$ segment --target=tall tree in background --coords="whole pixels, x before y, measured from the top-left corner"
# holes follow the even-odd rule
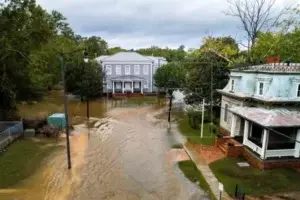
[[[251,1],[247,0],[227,0],[230,5],[229,8],[229,15],[236,17],[240,20],[243,29],[246,33],[246,38],[249,44],[247,44],[249,60],[252,61],[252,50],[257,38],[259,33],[267,30],[267,31],[277,26],[280,21],[284,15],[288,13],[289,9],[285,8],[278,11],[275,10],[275,4],[276,0],[255,0]]]

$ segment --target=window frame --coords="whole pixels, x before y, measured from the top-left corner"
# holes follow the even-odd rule
[[[121,65],[116,65],[115,70],[116,75],[121,75],[122,73],[122,69]],[[118,70],[117,71],[117,69],[118,69]]]
[[[300,98],[300,83],[298,83],[296,89],[296,97],[299,98]]]
[[[259,96],[263,96],[264,92],[264,83],[263,82],[259,82],[258,85],[258,94]],[[262,85],[262,89],[261,87]]]
[[[131,71],[130,65],[125,65],[125,75],[130,75]],[[128,69],[130,70],[127,70]]]
[[[233,78],[231,81],[231,91],[234,91],[235,85],[235,80]]]
[[[149,73],[149,65],[143,65],[143,73],[144,75],[148,75]]]
[[[140,65],[134,65],[134,73],[135,75],[139,75],[140,73]],[[137,69],[137,70],[136,71],[136,69]]]
[[[105,66],[106,70],[106,74],[108,75],[112,75],[112,66],[111,65],[107,65]],[[108,71],[108,69],[109,69],[109,70]]]

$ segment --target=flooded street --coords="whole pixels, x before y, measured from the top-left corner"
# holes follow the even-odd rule
[[[10,191],[0,191],[0,195],[1,199],[23,200],[38,200],[42,199],[49,200],[61,200],[65,199],[70,200],[106,200],[136,200],[140,199],[147,200],[169,199],[176,200],[194,200],[203,199],[204,192],[185,178],[170,155],[171,147],[175,140],[173,131],[168,131],[164,122],[159,123],[155,122],[153,115],[154,111],[151,107],[137,108],[116,108],[112,109],[107,113],[107,117],[102,119],[92,118],[96,122],[93,128],[88,129],[83,125],[76,125],[71,140],[72,162],[72,170],[67,170],[65,150],[59,152],[52,156],[37,174],[22,183],[21,189]]]

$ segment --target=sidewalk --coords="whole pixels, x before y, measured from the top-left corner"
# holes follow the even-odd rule
[[[204,160],[200,155],[195,149],[184,144],[184,148],[187,153],[196,165],[198,169],[202,174],[206,180],[210,187],[213,193],[218,200],[219,197],[219,191],[218,186],[219,188],[219,182],[212,172],[208,165],[206,164]],[[233,198],[230,198],[228,194],[224,190],[222,194],[222,200],[230,200]]]

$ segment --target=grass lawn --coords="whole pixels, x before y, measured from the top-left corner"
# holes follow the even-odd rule
[[[194,161],[188,160],[186,161],[182,161],[178,163],[179,167],[183,172],[186,177],[191,181],[194,182],[194,178],[196,177],[198,182],[200,182],[200,187],[209,194],[212,199],[216,199],[215,198],[210,188],[210,187],[201,173],[197,168],[193,162]]]
[[[236,184],[248,195],[258,195],[278,193],[282,192],[299,191],[300,189],[300,173],[290,169],[276,169],[261,171],[253,167],[243,168],[238,167],[236,163],[241,160],[231,158],[225,158],[210,164],[211,169],[220,182],[222,182],[227,193],[231,195],[234,195],[235,188]]]
[[[6,188],[10,186],[18,183],[18,182],[27,178],[35,172],[42,164],[43,159],[49,155],[53,151],[63,147],[57,145],[57,139],[43,139],[39,140],[35,139],[23,139],[16,141],[8,147],[8,151],[0,155],[0,188]]]
[[[181,133],[186,136],[189,142],[196,144],[209,145],[213,145],[215,141],[215,135],[210,133],[210,124],[204,124],[203,133],[203,138],[200,138],[201,130],[202,129],[193,129],[189,124],[189,120],[188,116],[186,116],[179,122],[179,126],[178,127]]]

